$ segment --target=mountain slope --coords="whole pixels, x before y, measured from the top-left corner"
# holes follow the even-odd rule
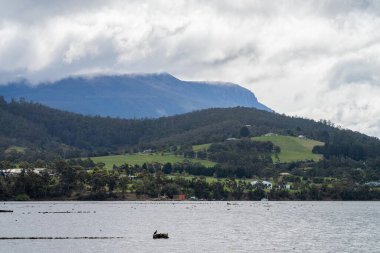
[[[182,81],[168,74],[131,75],[109,76],[101,76],[90,78],[79,77],[75,78],[68,78],[49,84],[40,84],[33,87],[24,82],[0,86],[0,95],[5,97],[8,101],[13,98],[24,98],[30,101],[38,102],[57,109],[89,115],[95,115],[126,118],[152,118],[179,114],[201,109],[212,108],[223,108],[240,106],[256,108],[262,110],[271,111],[268,107],[258,102],[254,94],[248,90],[235,84],[223,83],[191,82]]]

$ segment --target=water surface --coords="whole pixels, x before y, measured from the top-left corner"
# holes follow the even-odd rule
[[[125,237],[117,239],[99,239],[37,240],[0,240],[0,252],[380,252],[380,202],[214,202],[6,202],[0,204],[0,209],[12,209],[14,213],[0,213],[0,237]],[[169,233],[170,240],[152,240],[152,233],[156,230]]]

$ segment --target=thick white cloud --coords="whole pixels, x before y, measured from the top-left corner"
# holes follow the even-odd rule
[[[311,1],[300,0],[288,1],[235,0],[193,1],[170,0],[122,1],[4,1],[0,1],[0,81],[4,83],[22,77],[35,82],[58,79],[69,75],[103,73],[169,72],[183,79],[236,82],[254,91],[261,101],[278,112],[318,119],[328,119],[343,127],[361,131],[374,136],[380,136],[380,9],[380,1],[319,0]]]

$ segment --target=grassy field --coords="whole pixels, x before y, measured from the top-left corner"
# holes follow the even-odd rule
[[[324,145],[324,143],[318,141],[289,136],[284,136],[278,135],[280,136],[266,136],[254,137],[253,140],[260,141],[270,141],[275,145],[280,147],[281,151],[279,155],[279,162],[287,162],[308,160],[312,160],[316,161],[322,159],[322,155],[314,154],[312,152],[313,146]]]
[[[100,157],[90,157],[96,163],[101,162],[105,163],[106,168],[111,169],[114,164],[119,165],[126,163],[132,165],[141,165],[144,163],[153,163],[155,162],[164,164],[168,162],[171,163],[184,162],[185,158],[180,156],[176,156],[171,154],[163,154],[165,155],[157,154],[144,154],[138,153],[140,154],[136,154],[130,155],[131,154],[123,155],[104,156]],[[194,163],[199,163],[207,167],[214,167],[215,163],[207,160],[195,159],[186,159]]]
[[[204,177],[208,183],[216,182],[219,180],[216,178],[208,176],[204,176]],[[185,175],[187,176],[180,176],[187,180],[192,180],[192,179],[197,177],[199,178],[202,176]],[[177,175],[169,175],[166,177],[173,178],[177,177]],[[223,180],[225,180],[224,178]]]
[[[259,137],[254,137],[253,140],[260,141],[270,141],[281,148],[281,151],[278,157],[279,161],[274,157],[275,162],[287,162],[307,160],[319,160],[323,157],[317,154],[313,154],[312,151],[313,147],[319,145],[323,145],[323,143],[318,141],[288,136],[263,136]],[[160,154],[156,153],[152,154],[144,154],[141,153],[137,154],[133,154],[96,157],[91,157],[95,163],[101,162],[105,163],[105,168],[111,169],[114,164],[119,165],[126,163],[133,165],[137,164],[140,165],[144,163],[153,163],[155,162],[163,164],[168,162],[172,163],[183,162],[186,158],[180,156],[176,156],[172,154]],[[215,165],[215,163],[207,160],[195,159],[186,159],[193,163],[199,163],[207,167],[211,167]],[[197,151],[207,150],[211,144],[209,142],[208,144],[194,145],[192,150]]]
[[[193,145],[192,149],[194,150],[192,151],[199,152],[197,151],[202,151],[206,150],[207,152],[207,150],[211,145],[211,143],[206,143],[208,144]]]
[[[5,150],[5,153],[8,153],[12,151],[17,151],[15,152],[23,153],[25,152],[25,148],[24,147],[16,146],[11,146]]]
[[[198,178],[202,177],[206,179],[206,182],[211,183],[219,181],[223,181],[224,182],[228,179],[226,178],[217,178],[209,176],[201,176],[188,175],[184,176],[181,176],[187,180],[192,180],[194,178]],[[249,183],[255,179],[236,179],[236,181],[244,181],[248,183]],[[179,175],[171,174],[173,175],[168,175],[169,178],[174,178],[178,176]]]

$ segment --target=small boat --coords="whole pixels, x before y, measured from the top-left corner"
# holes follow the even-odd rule
[[[153,239],[169,239],[168,233],[157,233],[157,230],[156,230],[153,235]]]
[[[14,211],[12,210],[0,210],[0,212],[4,212],[11,213]]]

